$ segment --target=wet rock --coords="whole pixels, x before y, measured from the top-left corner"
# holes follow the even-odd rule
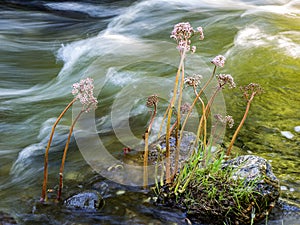
[[[9,214],[4,212],[0,212],[0,225],[10,225],[17,224],[16,220],[10,215]]]
[[[224,169],[229,167],[234,169],[234,171],[231,178],[235,180],[244,180],[244,186],[247,187],[252,188],[253,191],[259,193],[255,197],[255,203],[258,209],[260,210],[256,210],[255,217],[255,221],[259,221],[263,219],[268,215],[274,207],[278,200],[280,195],[280,186],[279,181],[272,171],[272,167],[267,161],[267,160],[261,157],[252,155],[244,155],[231,160],[229,160],[224,163],[222,168]]]
[[[101,209],[104,205],[104,201],[102,197],[99,192],[93,190],[91,191],[85,191],[74,195],[68,198],[64,201],[64,205],[69,208],[83,209],[86,210],[97,210]]]
[[[155,164],[159,159],[161,157],[165,158],[166,148],[166,135],[162,135],[160,138],[149,144],[149,156],[148,154],[149,163]],[[180,145],[180,150],[179,155],[181,163],[182,162],[187,159],[191,152],[193,147],[195,148],[194,143],[196,139],[196,135],[192,132],[184,131],[182,137]],[[139,164],[144,165],[142,164],[143,162],[144,146],[137,148],[137,154],[126,154],[124,158],[124,161],[129,164]],[[170,159],[173,165],[175,159],[176,139],[174,134],[173,133],[170,137],[169,141],[170,145]]]
[[[259,222],[269,215],[278,200],[280,193],[280,186],[278,180],[272,171],[271,165],[263,158],[251,155],[245,155],[223,162],[218,170],[214,172],[209,167],[205,168],[199,168],[199,175],[193,176],[184,192],[180,192],[174,193],[174,187],[166,185],[161,187],[156,203],[166,206],[179,208],[186,212],[189,219],[208,224],[218,225],[229,224],[251,224],[251,222]]]
[[[294,225],[299,224],[300,218],[300,207],[299,203],[293,202],[287,199],[278,198],[280,199],[278,201],[271,213],[269,214],[268,219],[268,224],[279,224],[281,225],[284,220],[284,224]],[[261,225],[266,225],[265,220],[258,224]]]
[[[223,165],[223,168],[230,167],[236,170],[234,172],[231,177],[236,180],[237,179],[245,179],[245,185],[255,182],[255,187],[254,185],[255,190],[271,201],[277,201],[279,197],[280,193],[280,188],[279,181],[272,171],[272,167],[267,161],[267,160],[261,157],[252,155],[243,155],[245,156],[240,156],[234,159],[226,161]]]

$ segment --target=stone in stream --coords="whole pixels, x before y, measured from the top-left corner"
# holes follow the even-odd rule
[[[220,224],[251,224],[251,221],[257,222],[262,220],[271,212],[279,198],[280,192],[280,188],[279,181],[273,173],[270,164],[263,158],[252,155],[245,155],[223,162],[221,168],[225,171],[229,171],[228,176],[216,177],[209,172],[209,168],[202,176],[202,178],[196,176],[192,179],[184,192],[175,194],[170,186],[163,186],[160,190],[160,195],[157,203],[167,206],[180,208],[185,211],[189,219],[216,225]]]
[[[0,225],[10,225],[17,224],[16,220],[13,217],[7,213],[0,211]]]
[[[278,200],[280,193],[280,188],[279,181],[276,177],[272,171],[272,167],[267,161],[267,160],[261,157],[252,155],[244,155],[227,161],[222,164],[222,168],[230,167],[236,170],[234,172],[231,177],[236,180],[237,179],[245,179],[245,186],[251,182],[255,181],[255,190],[262,194],[267,198],[274,201]]]
[[[104,204],[104,201],[102,197],[99,192],[92,190],[91,191],[87,191],[81,192],[72,196],[68,198],[64,201],[64,205],[69,208],[72,208],[86,210],[98,210],[102,208]]]

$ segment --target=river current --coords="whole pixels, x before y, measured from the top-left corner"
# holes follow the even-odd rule
[[[157,93],[165,100],[169,97],[179,60],[176,44],[169,36],[176,23],[189,21],[193,27],[203,26],[205,40],[195,42],[197,49],[196,53],[187,57],[186,74],[200,73],[206,80],[212,71],[210,60],[219,53],[227,58],[225,66],[218,73],[228,73],[233,76],[238,87],[252,82],[261,84],[265,92],[254,99],[249,115],[235,144],[234,154],[252,154],[261,156],[269,160],[273,167],[273,171],[280,181],[283,197],[300,205],[300,91],[300,2],[295,0],[194,0],[182,1],[178,0],[60,1],[34,1],[2,0],[0,4],[0,191],[0,210],[11,214],[22,224],[181,224],[185,217],[181,212],[148,206],[144,195],[132,180],[124,180],[122,184],[110,183],[114,176],[106,173],[102,179],[110,191],[103,193],[108,202],[102,212],[77,216],[67,211],[36,213],[35,203],[40,197],[43,174],[44,152],[52,125],[62,110],[72,99],[72,84],[87,76],[95,80],[95,90],[99,103],[96,111],[84,116],[83,122],[78,124],[68,154],[64,176],[66,189],[79,189],[99,172],[96,163],[105,164],[119,163],[123,156],[123,147],[135,148],[142,143],[142,136],[150,115],[145,103],[147,96]],[[57,126],[50,153],[49,174],[49,188],[56,188],[60,160],[70,125],[76,111],[76,105]],[[246,104],[237,88],[233,90],[224,89],[215,108],[233,116],[237,125],[243,116]],[[227,129],[223,140],[227,146],[234,131]],[[269,224],[300,224],[292,219],[289,221],[270,221]],[[106,154],[94,154],[100,149],[105,149]],[[166,103],[163,99],[160,104],[162,113]],[[157,121],[153,128],[155,132],[160,128]]]

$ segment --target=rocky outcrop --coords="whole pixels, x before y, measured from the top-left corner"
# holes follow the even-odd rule
[[[74,195],[68,198],[64,201],[64,205],[69,208],[79,209],[86,210],[97,210],[101,209],[104,205],[104,201],[101,195],[96,191],[92,191],[85,191]]]
[[[261,157],[252,155],[243,155],[245,156],[240,156],[234,159],[226,161],[222,166],[222,168],[227,168],[229,167],[235,170],[232,175],[232,179],[243,179],[246,186],[254,183],[254,186],[250,185],[253,189],[261,194],[263,198],[267,199],[269,204],[274,203],[277,201],[280,195],[280,188],[279,181],[276,177],[272,171],[272,167],[267,160]]]
[[[194,176],[185,190],[181,193],[174,193],[173,187],[165,185],[160,190],[160,194],[156,203],[167,206],[179,208],[186,212],[190,219],[215,225],[222,224],[246,225],[263,220],[268,215],[274,207],[280,195],[280,188],[278,179],[272,172],[271,165],[264,159],[260,157],[251,155],[245,155],[223,162],[218,171],[213,171],[209,168],[199,168],[199,175]]]

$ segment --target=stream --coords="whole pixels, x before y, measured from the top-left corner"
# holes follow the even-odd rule
[[[300,205],[300,28],[300,3],[296,0],[186,0],[117,0],[43,1],[1,0],[0,7],[0,206],[0,212],[6,212],[13,216],[19,224],[166,224],[185,224],[185,214],[179,210],[160,207],[151,204],[145,191],[141,188],[142,182],[135,169],[134,162],[130,162],[129,172],[118,177],[117,171],[124,160],[124,148],[129,147],[134,153],[143,143],[142,137],[151,114],[145,103],[149,95],[156,94],[160,97],[157,117],[150,140],[154,141],[172,90],[179,59],[176,43],[169,37],[174,25],[180,22],[190,22],[194,28],[202,25],[205,37],[203,41],[194,40],[197,48],[196,53],[188,55],[185,66],[187,75],[201,74],[204,80],[210,76],[213,68],[210,62],[216,55],[224,55],[227,59],[224,67],[219,69],[217,73],[232,74],[238,88],[222,90],[212,111],[232,115],[235,121],[234,129],[228,129],[219,137],[227,147],[247,105],[238,87],[258,82],[264,90],[263,94],[255,97],[246,121],[235,143],[233,154],[253,154],[266,158],[271,163],[274,173],[280,181],[282,198],[294,205]],[[104,207],[99,211],[88,212],[71,210],[61,206],[40,207],[38,203],[41,193],[43,177],[44,153],[52,126],[58,116],[72,99],[72,84],[86,77],[94,78],[98,109],[84,114],[76,126],[70,145],[64,172],[64,197],[87,188],[100,191],[105,201]],[[76,103],[65,115],[56,128],[49,156],[49,189],[57,189],[61,158],[71,123],[81,107]],[[292,206],[290,215],[270,218],[268,225],[299,225],[299,213],[295,217]],[[209,97],[213,90],[211,86],[204,94]],[[195,127],[191,123],[186,129],[195,132]],[[183,100],[192,101],[187,93]]]

